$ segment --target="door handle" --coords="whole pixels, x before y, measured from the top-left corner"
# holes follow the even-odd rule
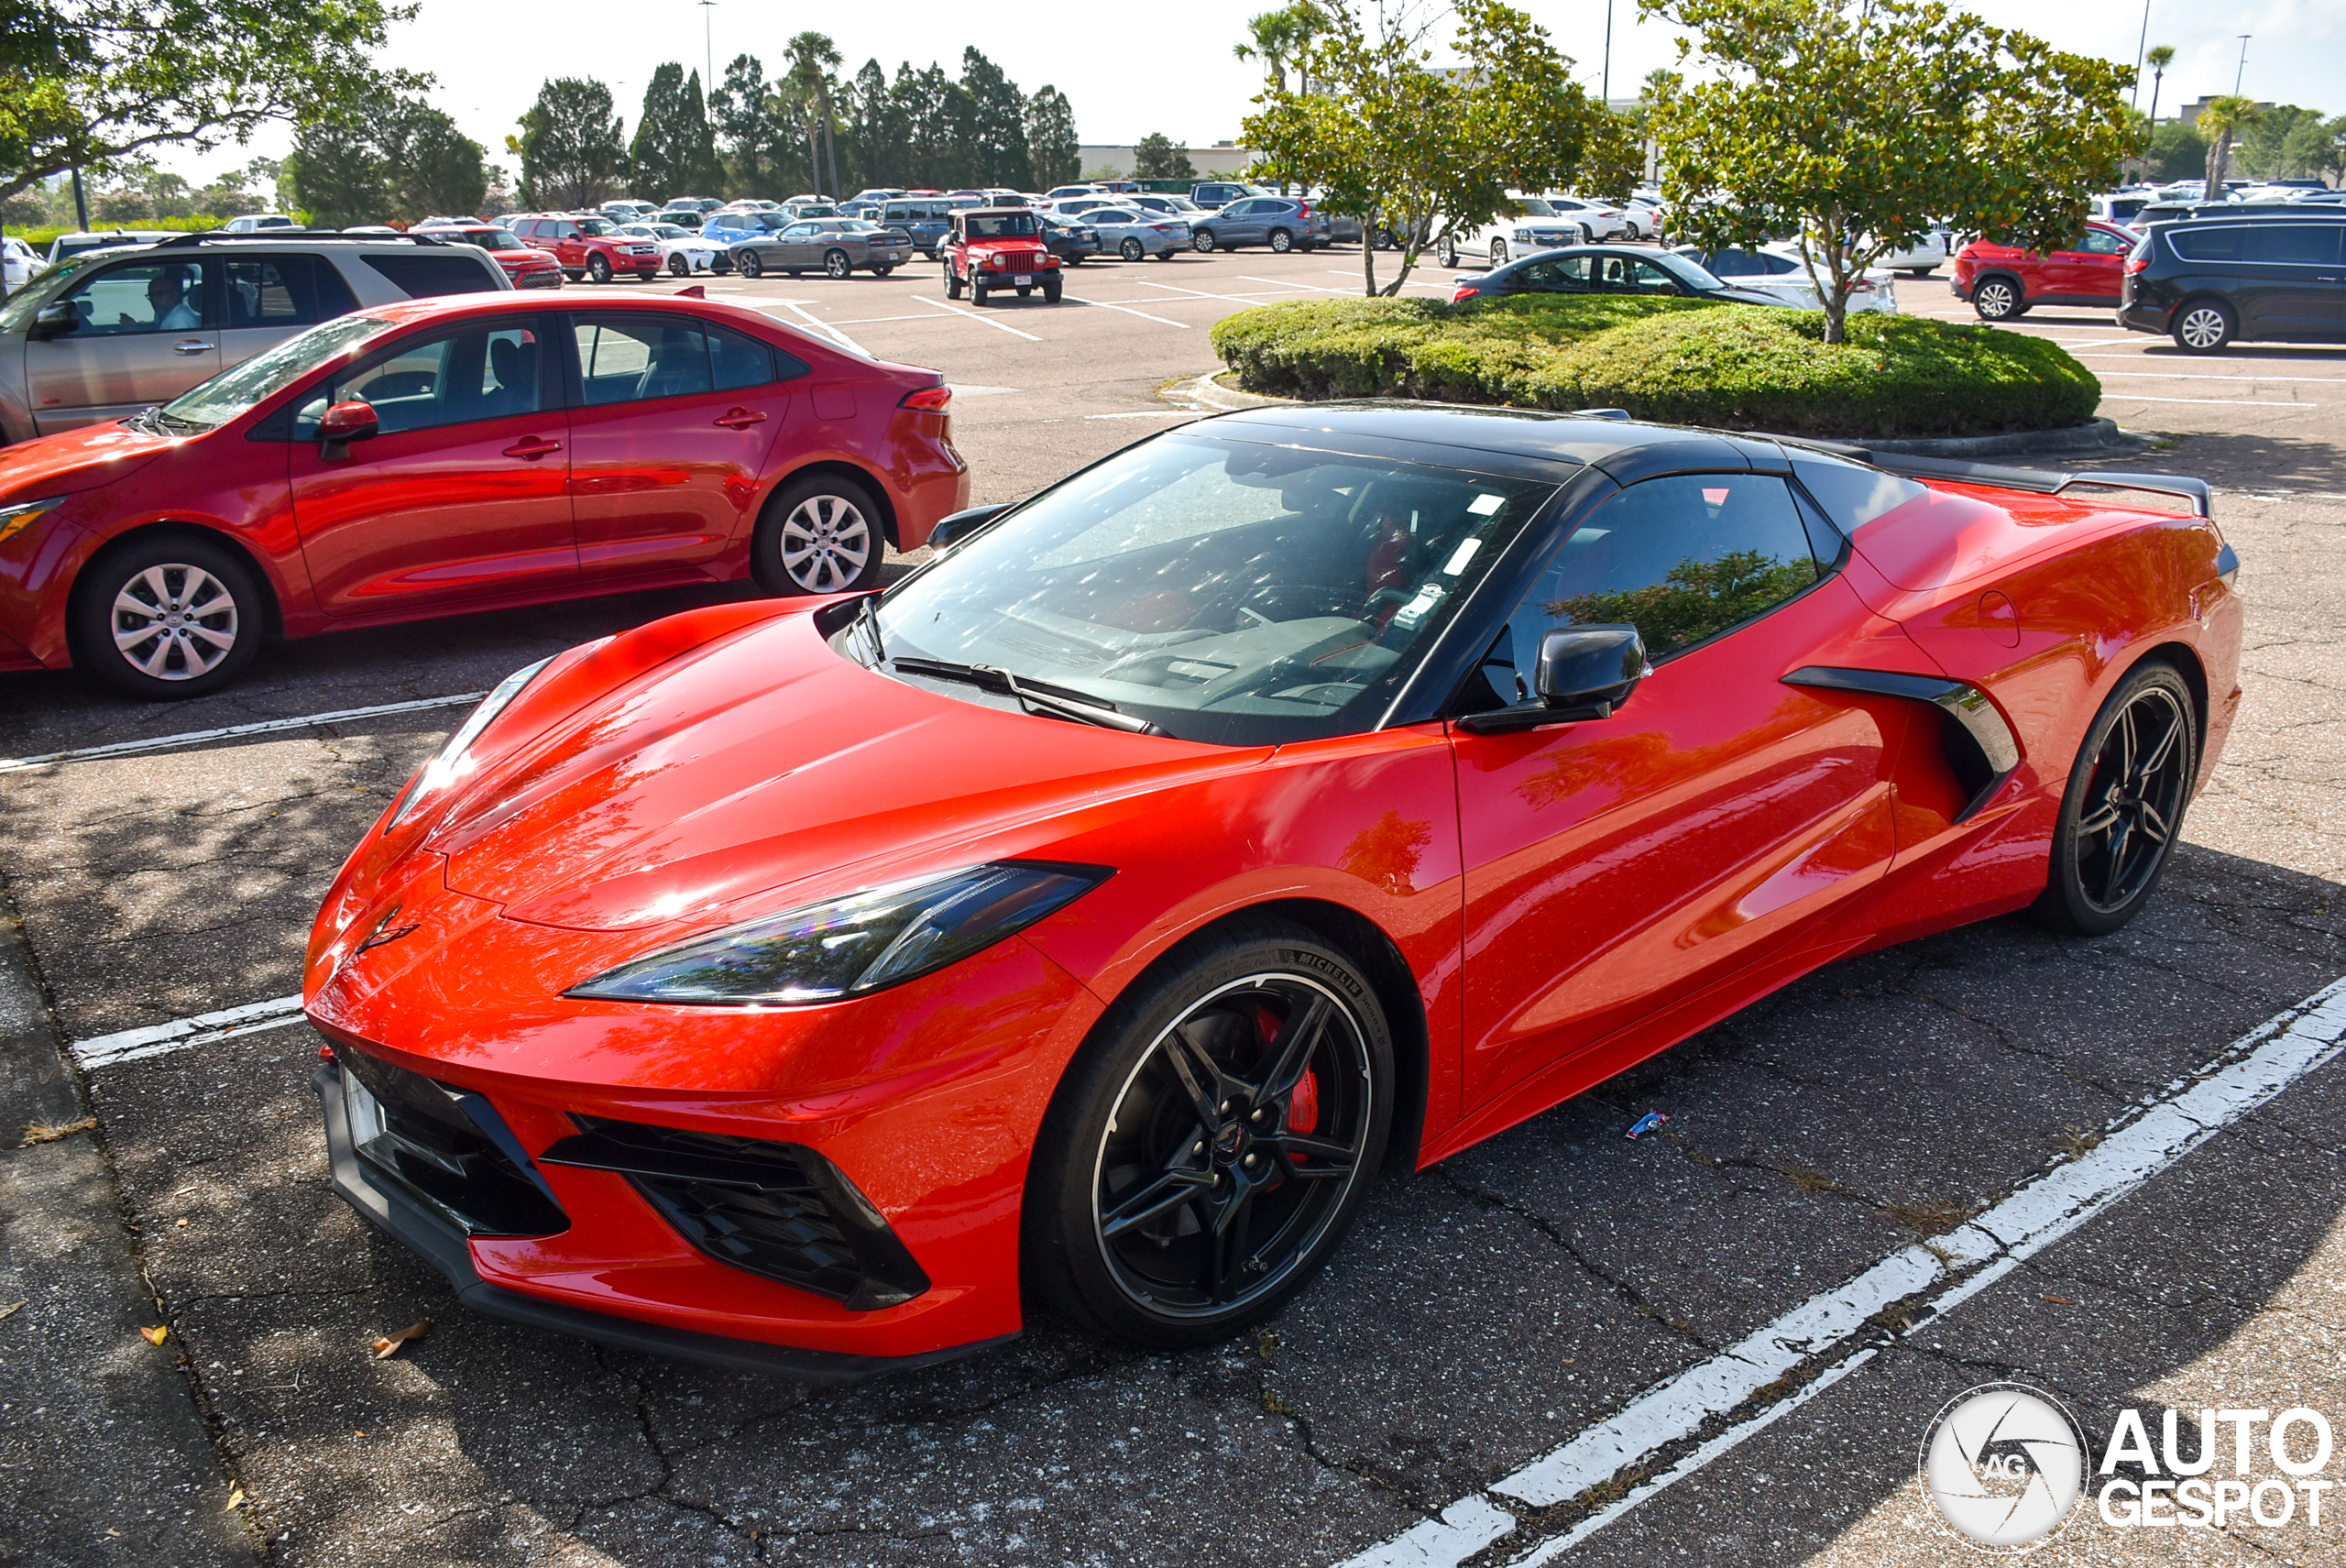
[[[211,351],[214,345],[210,342],[198,339],[185,339],[172,344],[172,349],[174,353],[184,356]]]
[[[534,459],[563,450],[563,442],[546,441],[534,437],[525,437],[516,444],[504,449],[503,455],[524,459]]]
[[[768,416],[765,412],[736,408],[712,422],[717,425],[737,430],[745,429],[755,424],[766,422]]]

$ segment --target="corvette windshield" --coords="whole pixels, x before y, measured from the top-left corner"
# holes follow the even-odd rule
[[[1167,436],[1129,451],[1054,488],[885,595],[876,617],[884,657],[985,666],[1096,700],[1182,739],[1225,744],[1267,744],[1369,729],[1480,577],[1554,488],[1542,483],[1203,436]],[[837,641],[841,651],[868,661],[873,646],[850,627]],[[975,700],[968,684],[936,688]]]

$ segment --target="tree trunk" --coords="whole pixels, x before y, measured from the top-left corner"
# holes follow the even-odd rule
[[[830,181],[828,190],[817,194],[827,194],[834,203],[841,199],[841,194],[833,126],[833,114],[830,103],[826,94],[823,104],[823,136],[827,165]]]
[[[1375,298],[1379,292],[1376,273],[1376,248],[1373,242],[1374,218],[1364,219],[1362,246],[1365,297]]]
[[[2222,200],[2233,136],[2232,128],[2228,126],[2220,130],[2216,140],[2211,146],[2206,169],[2204,199],[2211,202]]]

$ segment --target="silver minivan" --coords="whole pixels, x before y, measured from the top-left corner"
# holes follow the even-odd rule
[[[296,233],[176,236],[159,244],[102,248],[70,258],[0,306],[0,440],[11,443],[126,416],[165,402],[284,338],[348,311],[419,297],[511,288],[504,270],[480,247],[410,236],[345,237]]]

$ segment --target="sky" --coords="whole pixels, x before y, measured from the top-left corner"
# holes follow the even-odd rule
[[[1278,0],[1193,0],[1176,7],[1141,4],[1084,5],[1051,0],[980,16],[957,0],[894,0],[802,13],[751,0],[567,0],[555,11],[466,0],[422,0],[416,18],[395,28],[385,62],[436,76],[433,100],[509,168],[503,142],[545,78],[584,74],[608,82],[630,136],[652,69],[671,59],[698,70],[712,46],[718,71],[738,52],[758,54],[773,75],[789,36],[808,27],[828,31],[851,71],[875,55],[893,77],[899,61],[941,62],[957,74],[962,48],[974,42],[1025,91],[1053,83],[1069,97],[1085,144],[1128,144],[1155,130],[1193,147],[1235,137],[1262,80],[1260,69],[1232,56],[1248,18]],[[2256,98],[2346,113],[2346,4],[2339,0],[2149,0],[2149,44],[2176,47],[2160,108],[2233,89],[2244,33],[2251,34],[2240,89]],[[1992,25],[2034,32],[2066,49],[2133,62],[2145,22],[2143,0],[1968,0],[1968,7]],[[1594,91],[1605,68],[1607,0],[1516,0],[1576,62],[1576,74]],[[1612,0],[1611,91],[1628,97],[1646,72],[1675,60],[1673,29],[1639,18],[1635,0]],[[164,166],[197,180],[258,154],[282,155],[291,132],[273,128],[247,148],[171,155]]]

